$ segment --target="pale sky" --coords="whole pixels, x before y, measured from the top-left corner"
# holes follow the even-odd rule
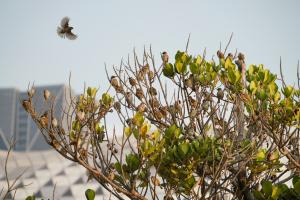
[[[220,42],[225,46],[232,32],[235,34],[229,49],[234,52],[236,48],[246,54],[247,64],[263,64],[272,71],[279,72],[279,60],[282,56],[285,77],[291,85],[296,82],[296,71],[297,63],[300,58],[300,1],[265,0],[207,1],[152,0],[148,1],[137,0],[117,1],[70,1],[53,0],[49,1],[31,0],[22,1],[10,0],[0,0],[0,87],[16,87],[20,89],[26,89],[29,82],[33,82],[37,85],[67,83],[70,71],[72,74],[72,85],[77,93],[83,89],[84,81],[89,85],[98,87],[99,86],[104,90],[108,86],[104,68],[104,62],[110,69],[113,64],[118,65],[122,57],[126,58],[128,54],[131,54],[134,47],[140,52],[151,44],[155,55],[158,59],[162,51],[167,50],[171,56],[178,50],[184,50],[189,32],[191,37],[189,52],[194,55],[201,54],[205,47],[210,56],[218,50]],[[74,41],[62,39],[55,33],[57,27],[64,16],[69,16],[71,19],[70,23],[74,28],[74,32],[78,35],[78,39]]]

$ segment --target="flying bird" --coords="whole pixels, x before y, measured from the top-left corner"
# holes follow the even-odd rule
[[[69,26],[69,24],[70,18],[68,17],[64,17],[61,21],[60,25],[61,26],[57,27],[57,32],[60,37],[65,38],[65,37],[69,39],[70,40],[75,40],[77,37],[78,36],[73,33],[72,32],[73,27]]]

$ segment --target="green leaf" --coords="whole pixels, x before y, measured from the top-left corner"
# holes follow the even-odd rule
[[[100,126],[100,125],[101,124],[97,123],[95,129],[97,134],[103,134],[104,132],[104,126]]]
[[[229,58],[227,58],[225,62],[225,69],[229,69],[228,68],[234,69],[235,67],[235,65],[233,64],[231,59]]]
[[[166,141],[168,142],[173,139],[175,132],[176,129],[177,131],[177,127],[174,123],[173,125],[166,129],[165,134]]]
[[[97,89],[95,88],[88,87],[87,92],[88,96],[93,97],[95,97],[97,92]]]
[[[180,62],[176,62],[175,64],[175,68],[177,73],[182,74],[186,72],[186,65],[184,63]]]
[[[285,87],[282,91],[282,92],[286,98],[289,98],[292,94],[294,90],[295,89],[291,86],[289,86]]]
[[[229,68],[228,71],[228,79],[231,84],[234,84],[236,81],[236,76],[233,70],[234,69]]]
[[[139,112],[137,112],[133,118],[133,124],[139,127],[141,127],[144,121],[143,113]]]
[[[132,132],[130,127],[126,127],[124,128],[124,132],[127,138],[128,137],[130,136]]]
[[[256,190],[255,191],[254,189],[253,194],[256,200],[265,200],[265,198],[262,193]]]
[[[201,85],[205,84],[206,80],[204,74],[201,74],[198,76],[199,80],[200,84],[201,82]]]
[[[265,70],[264,73],[264,77],[263,82],[266,83],[268,82],[270,75],[270,74],[269,70]]]
[[[194,140],[193,142],[192,140],[192,144],[194,148],[195,152],[199,152],[200,150],[200,145],[198,140]]]
[[[274,100],[276,103],[280,100],[281,96],[280,92],[276,92],[276,94],[274,96]]]
[[[190,66],[190,70],[192,74],[199,74],[200,70],[200,65],[195,63],[191,63]]]
[[[270,96],[274,96],[278,90],[278,85],[277,87],[276,83],[273,82],[269,84],[268,87]]]
[[[184,51],[181,56],[181,60],[183,63],[187,61],[188,57],[186,53]]]
[[[235,74],[236,78],[235,83],[237,83],[241,78],[241,74],[239,70],[235,70]]]
[[[266,153],[265,149],[261,149],[257,151],[259,152],[256,154],[256,160],[259,161],[264,161],[266,158]]]
[[[81,125],[80,127],[80,122],[76,120],[72,122],[72,130],[76,131],[80,131]]]
[[[259,99],[263,101],[266,99],[267,99],[267,95],[265,91],[266,90],[260,89],[259,92]]]
[[[300,89],[296,90],[295,91],[295,95],[298,97],[300,97]]]
[[[266,197],[270,197],[272,194],[272,183],[269,181],[264,180],[260,183],[262,184],[262,189]]]
[[[107,93],[103,93],[102,96],[101,102],[106,108],[110,108],[108,107],[112,106],[113,102],[113,98]]]
[[[300,182],[300,177],[298,176],[294,176],[292,182],[294,186],[299,180]]]
[[[188,178],[185,182],[188,189],[192,188],[195,184],[196,182],[195,178],[193,177],[195,176],[192,176]]]
[[[175,59],[176,63],[177,61],[181,61],[182,56],[184,53],[185,52],[177,51],[176,56],[175,54]]]
[[[277,199],[281,193],[281,191],[279,187],[275,186],[273,186],[272,189],[272,193],[271,197],[274,199]]]
[[[136,140],[137,139],[139,138],[139,133],[138,129],[134,128],[132,131],[133,134]]]
[[[294,190],[300,195],[300,181],[298,181],[292,186],[294,186]]]
[[[89,200],[94,200],[95,196],[95,191],[91,189],[87,189],[85,192],[86,199]]]
[[[69,137],[71,141],[75,141],[76,137],[75,132],[74,130],[71,130],[69,134]]]
[[[250,86],[250,92],[253,94],[251,95],[255,94],[255,93],[257,89],[257,87],[255,81],[251,81]]]
[[[122,168],[120,163],[118,162],[117,161],[114,165],[114,166],[116,170],[119,174],[122,174]]]
[[[181,158],[185,158],[183,157],[186,156],[189,150],[189,144],[185,142],[183,144],[182,142],[179,146],[179,153]]]
[[[170,63],[166,63],[163,69],[163,72],[164,76],[169,77],[169,78],[174,77],[175,74],[173,65]]]
[[[150,129],[150,124],[146,123],[143,123],[143,124],[140,129],[140,134],[143,139],[144,137],[145,139],[146,135]]]
[[[154,131],[151,136],[152,139],[156,141],[155,142],[159,140],[157,139],[159,139],[161,134],[159,130],[157,129],[155,130]]]
[[[126,157],[126,161],[129,171],[129,172],[133,172],[135,171],[139,168],[140,162],[140,161],[137,155],[135,154],[131,154],[133,153],[129,154]]]
[[[199,65],[201,64],[202,60],[202,59],[200,55],[199,54],[195,60],[195,63]]]
[[[26,197],[26,199],[24,200],[35,200],[35,196],[34,195]]]
[[[250,65],[248,71],[249,75],[253,75],[256,69],[256,66],[254,65]]]
[[[263,81],[265,76],[264,71],[265,70],[262,70],[258,72],[258,81]]]

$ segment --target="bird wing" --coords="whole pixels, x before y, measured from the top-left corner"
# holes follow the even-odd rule
[[[61,27],[64,28],[70,26],[68,25],[70,18],[68,17],[64,17],[61,21]]]
[[[60,37],[64,38],[64,33],[62,28],[61,27],[57,27],[57,33]]]
[[[66,35],[67,38],[71,40],[75,40],[77,37],[77,35],[76,35],[71,32],[67,32]]]

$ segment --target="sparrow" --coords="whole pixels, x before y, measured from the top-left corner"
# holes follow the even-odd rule
[[[164,64],[168,63],[169,57],[168,53],[164,51],[161,56],[163,63]]]
[[[61,21],[60,25],[62,26],[57,27],[57,32],[60,37],[65,38],[65,37],[69,39],[70,40],[75,40],[77,37],[78,36],[73,33],[72,32],[73,27],[69,26],[69,24],[70,18],[68,17],[64,17]]]
[[[31,104],[30,100],[23,100],[22,103],[22,105],[26,111],[27,112],[30,110]]]
[[[137,82],[134,78],[130,77],[129,76],[129,81],[130,85],[134,87],[137,83]]]
[[[48,113],[46,110],[43,115],[41,115],[40,119],[40,123],[42,127],[43,128],[47,128],[48,126]]]
[[[49,90],[45,89],[43,93],[45,101],[47,101],[49,98],[51,94]]]
[[[52,119],[51,123],[54,128],[56,128],[58,126],[58,122],[56,118],[52,118]]]
[[[220,103],[220,100],[222,100],[224,96],[224,92],[220,87],[219,89],[218,87],[217,92],[218,103]]]
[[[145,103],[141,103],[137,108],[138,111],[141,112],[146,112],[147,111],[147,107]]]
[[[240,53],[238,55],[238,60],[235,61],[236,65],[237,65],[240,72],[246,71],[245,70],[245,66],[246,68],[245,63],[245,58],[244,54]]]

